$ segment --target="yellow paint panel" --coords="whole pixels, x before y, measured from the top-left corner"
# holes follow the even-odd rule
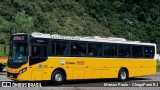
[[[8,68],[7,71],[11,73],[18,73],[18,71],[26,67],[31,67],[33,68],[28,68],[26,72],[21,74],[18,78],[15,79],[20,80],[33,80],[31,81],[38,80],[51,80],[51,75],[54,70],[58,68],[61,68],[65,70],[66,74],[66,78],[67,80],[76,79],[85,79],[104,78],[117,78],[119,70],[123,67],[127,68],[129,73],[129,77],[142,76],[147,75],[151,75],[156,73],[156,64],[157,64],[156,60],[152,59],[141,59],[123,58],[98,58],[80,57],[48,57],[48,60],[31,66],[27,66],[28,64],[28,63],[20,68],[18,69],[14,69]],[[47,64],[47,67],[38,68],[38,65],[41,64],[42,66],[46,66]],[[27,75],[30,77],[26,77]],[[33,75],[29,76],[31,74]]]
[[[39,70],[36,70],[31,72],[32,76],[32,80],[43,80],[43,71]]]
[[[83,79],[84,77],[84,69],[74,69],[73,72],[73,79]]]

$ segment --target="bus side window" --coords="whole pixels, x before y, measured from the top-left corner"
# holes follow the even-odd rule
[[[61,42],[61,46],[60,47],[61,51],[61,55],[68,55],[69,53],[69,43],[67,42]]]
[[[85,56],[86,54],[86,43],[80,42],[71,42],[71,55],[74,56]]]
[[[154,56],[155,51],[154,47],[149,46],[145,46],[144,49],[144,57],[147,58],[153,58]]]
[[[105,44],[104,47],[104,56],[109,57],[116,57],[117,55],[117,45],[109,44]]]
[[[36,46],[32,46],[32,57],[40,57],[40,47]]]
[[[134,58],[138,58],[143,57],[143,47],[141,46],[132,46],[132,57]]]
[[[119,51],[118,54],[119,52],[119,57],[130,57],[131,56],[131,52],[130,45],[119,45],[118,47]]]
[[[102,56],[102,44],[94,43],[88,43],[88,56]]]
[[[32,57],[47,57],[47,46],[39,46],[33,45],[32,48]]]
[[[61,47],[60,49],[61,44],[60,41],[57,41],[56,44],[56,55],[61,55]]]
[[[52,51],[52,55],[69,55],[69,42],[65,41],[53,41],[52,44],[52,49],[51,47]]]
[[[41,46],[40,53],[41,51],[40,56],[43,57],[47,57],[47,48],[48,47],[44,46],[42,48]]]

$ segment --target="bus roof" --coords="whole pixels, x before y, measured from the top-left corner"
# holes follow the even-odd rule
[[[111,37],[103,38],[99,36],[92,36],[88,37],[74,36],[64,36],[57,34],[51,34],[53,35],[49,34],[46,34],[37,32],[33,32],[32,34],[31,32],[31,36],[35,38],[43,38],[54,39],[69,40],[83,41],[94,42],[103,42],[114,43],[129,44],[145,45],[149,45],[156,46],[156,44],[152,43],[146,43],[138,41],[131,41],[127,40],[124,38],[119,38]],[[15,35],[26,34],[24,33],[15,33],[17,34],[13,34]]]

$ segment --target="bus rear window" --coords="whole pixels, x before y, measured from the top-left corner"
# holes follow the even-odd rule
[[[147,58],[153,58],[154,57],[154,53],[155,51],[154,47],[149,46],[145,46],[144,49],[144,57]]]

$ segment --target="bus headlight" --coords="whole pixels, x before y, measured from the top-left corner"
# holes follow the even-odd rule
[[[27,69],[28,68],[23,68],[23,69],[19,71],[19,75],[20,74],[24,73]]]

